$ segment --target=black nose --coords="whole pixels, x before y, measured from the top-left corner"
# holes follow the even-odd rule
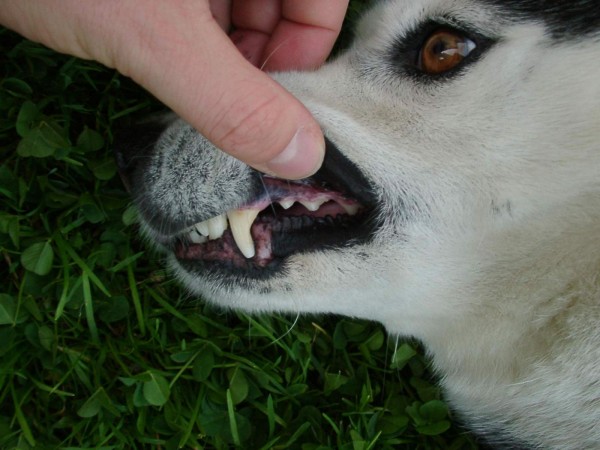
[[[155,144],[162,133],[166,125],[163,123],[153,121],[121,129],[116,132],[113,142],[113,146],[118,172],[127,191],[131,192],[133,175],[136,169],[152,152]]]

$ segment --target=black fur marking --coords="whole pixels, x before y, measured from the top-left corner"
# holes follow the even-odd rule
[[[600,4],[595,0],[481,0],[482,3],[492,5],[512,20],[536,21],[544,23],[553,38],[560,41],[567,40],[576,40],[584,35],[595,34],[600,35]]]

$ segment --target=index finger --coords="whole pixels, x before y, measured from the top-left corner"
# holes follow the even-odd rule
[[[296,0],[255,0],[247,0],[233,4],[233,22],[237,29],[233,37],[240,51],[256,64],[267,70],[311,69],[320,66],[328,56],[340,31],[348,4],[348,0],[304,0],[300,2]],[[262,3],[261,14],[257,14],[257,3]],[[269,3],[269,7],[265,8],[265,3]]]

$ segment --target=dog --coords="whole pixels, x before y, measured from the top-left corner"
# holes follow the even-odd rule
[[[193,292],[219,305],[255,312],[334,313],[382,322],[391,334],[420,339],[431,357],[449,403],[471,429],[505,448],[600,449],[600,80],[600,7],[592,0],[557,1],[549,0],[389,0],[378,3],[360,20],[352,47],[314,72],[274,73],[273,77],[306,105],[323,128],[327,146],[324,167],[312,178],[291,182],[259,173],[217,149],[183,120],[170,116],[139,127],[118,148],[119,165],[140,212],[141,229],[151,242],[164,250],[178,278]]]

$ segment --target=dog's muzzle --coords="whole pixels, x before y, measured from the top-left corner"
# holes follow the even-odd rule
[[[176,218],[160,217],[161,231],[173,230],[159,243],[174,255],[180,265],[189,271],[237,273],[243,272],[246,277],[264,277],[276,272],[286,258],[293,254],[351,245],[369,241],[375,230],[374,213],[376,201],[370,180],[326,138],[326,155],[321,169],[312,177],[298,181],[289,181],[267,176],[246,167],[252,174],[252,186],[240,186],[240,197],[247,200],[240,206],[231,210],[222,210],[212,218],[194,223],[179,223]],[[116,156],[122,179],[128,190],[135,192],[137,202],[143,197],[143,188],[134,184],[145,178],[136,172],[145,170],[142,156],[152,150],[149,145],[137,143],[136,151],[117,151]],[[145,136],[150,141],[157,138],[156,133],[149,133]],[[146,218],[146,225],[152,227],[152,219]],[[248,201],[248,190],[253,192]]]

